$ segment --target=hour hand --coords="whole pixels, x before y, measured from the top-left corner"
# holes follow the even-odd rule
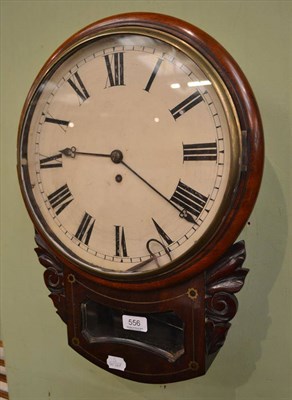
[[[111,154],[98,153],[85,152],[77,151],[76,147],[74,146],[70,147],[72,148],[66,148],[62,150],[59,150],[61,154],[62,154],[68,157],[75,158],[77,154],[78,155],[86,156],[101,157],[105,157],[110,158],[111,156]]]
[[[69,157],[75,158],[76,152],[76,147],[72,146],[74,147],[68,148],[68,147],[62,150],[60,150],[60,154],[61,153],[66,156]]]

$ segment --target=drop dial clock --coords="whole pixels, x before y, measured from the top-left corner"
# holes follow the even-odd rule
[[[94,295],[107,295],[116,300],[104,312],[117,319],[118,305],[128,289],[143,297],[156,287],[163,291],[188,281],[216,263],[232,245],[251,212],[259,188],[262,166],[262,136],[260,118],[252,93],[241,71],[223,48],[206,34],[183,21],[157,14],[135,13],[111,17],[93,24],[79,32],[62,45],[47,62],[36,79],[27,98],[20,122],[18,146],[18,170],[23,197],[36,229],[39,246],[42,250],[41,263],[58,265],[56,282],[65,274],[71,286],[80,278],[89,280]],[[91,306],[81,300],[77,311],[83,315],[83,327],[80,334],[86,337],[84,321]],[[164,315],[159,322],[170,327],[169,316]],[[134,337],[134,348],[141,347],[143,342]],[[199,291],[193,288],[189,297],[194,300]],[[176,315],[184,330],[184,317]],[[66,300],[66,314],[73,305]],[[107,305],[93,296],[95,304]],[[95,307],[97,317],[103,311]],[[140,313],[150,316],[141,307]],[[174,312],[174,305],[166,311]],[[141,297],[133,302],[141,303]]]

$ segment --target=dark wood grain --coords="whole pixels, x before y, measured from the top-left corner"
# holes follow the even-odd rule
[[[241,267],[245,259],[245,247],[243,242],[235,243],[219,261],[205,272],[198,274],[186,282],[167,288],[145,292],[141,291],[118,291],[114,288],[99,286],[89,277],[64,265],[45,244],[36,232],[37,253],[40,262],[46,269],[44,276],[46,285],[51,292],[50,296],[59,315],[68,327],[68,342],[71,347],[94,364],[124,378],[147,383],[164,383],[184,380],[204,375],[225,341],[232,320],[237,313],[238,304],[235,294],[242,288],[248,270]],[[153,317],[157,319],[161,313],[171,313],[181,322],[175,330],[171,323],[168,330],[149,325],[148,339],[145,333],[135,335],[124,333],[122,326],[122,315],[145,316],[149,322]],[[125,371],[108,369],[107,360],[109,355],[117,356],[123,359],[127,366]],[[95,334],[88,330],[88,316],[84,315],[84,308],[89,302],[94,305],[97,311],[91,318],[96,321]],[[180,346],[174,345],[172,349],[167,343],[172,336],[171,343],[180,343],[181,334],[183,338]],[[101,321],[104,310],[108,310],[105,321]],[[151,347],[146,343],[151,335]],[[172,337],[180,332],[178,338]]]

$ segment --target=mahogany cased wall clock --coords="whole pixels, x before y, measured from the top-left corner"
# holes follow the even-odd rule
[[[259,112],[249,84],[234,60],[214,39],[196,27],[173,17],[149,13],[130,13],[110,17],[94,23],[78,32],[57,49],[43,67],[32,86],[24,106],[19,126],[18,149],[18,174],[23,197],[36,231],[37,252],[41,263],[45,266],[45,280],[58,313],[68,327],[68,339],[70,346],[95,364],[121,377],[144,382],[169,382],[192,378],[204,374],[222,345],[238,306],[235,294],[243,284],[247,269],[241,268],[245,255],[244,242],[234,243],[252,211],[260,185],[263,165],[263,136]]]

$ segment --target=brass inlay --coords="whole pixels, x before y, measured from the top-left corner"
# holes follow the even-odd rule
[[[194,361],[190,361],[189,364],[189,368],[195,371],[197,371],[199,369],[199,365],[198,362]]]
[[[75,283],[76,279],[74,275],[73,274],[69,274],[67,277],[68,282],[72,284],[73,283]]]
[[[188,297],[192,300],[195,301],[198,297],[198,293],[197,289],[193,288],[189,288],[187,292]]]
[[[72,344],[75,346],[79,346],[80,345],[80,341],[79,338],[75,337],[73,337],[72,340]]]

